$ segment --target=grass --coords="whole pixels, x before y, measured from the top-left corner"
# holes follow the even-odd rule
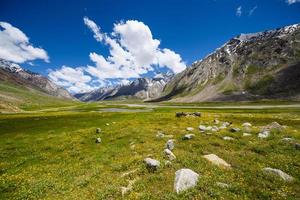
[[[121,199],[121,192],[120,187],[128,185],[128,181],[136,179],[132,191],[125,195],[124,199],[300,199],[300,184],[300,158],[299,153],[292,144],[281,142],[282,137],[293,137],[296,141],[300,141],[300,110],[296,108],[256,109],[210,109],[156,108],[153,112],[129,113],[120,113],[98,112],[99,109],[114,106],[109,104],[99,103],[91,103],[30,113],[0,114],[0,199]],[[251,137],[242,137],[242,133],[230,133],[227,129],[211,135],[202,134],[197,131],[199,124],[211,124],[216,117],[220,120],[233,122],[233,126],[242,128],[241,124],[247,121],[254,125]],[[182,168],[189,168],[202,175],[196,187],[178,195],[173,191],[174,177],[175,171]],[[165,158],[163,152],[166,138],[155,138],[158,130],[174,136],[176,146],[173,151],[177,158],[170,167],[164,165]],[[274,121],[288,126],[284,131],[272,133],[272,137],[262,140],[256,137],[260,127]],[[274,176],[265,174],[260,170],[264,167],[271,167],[280,169],[293,176],[296,180],[291,183],[287,183]],[[201,156],[210,153],[214,153],[232,165],[232,170],[227,170],[211,165]],[[143,158],[150,156],[160,161],[162,166],[157,172],[150,172],[144,167]],[[174,113],[179,111],[199,111],[203,114],[201,118],[176,118]],[[180,138],[187,133],[186,127],[194,127],[195,139],[185,141]],[[223,182],[229,184],[230,188],[219,188],[215,182]],[[224,141],[221,136],[232,136],[235,141]],[[102,137],[102,144],[95,144],[95,137]],[[99,126],[103,132],[97,135],[94,130]],[[134,172],[125,176],[123,174],[130,171]]]

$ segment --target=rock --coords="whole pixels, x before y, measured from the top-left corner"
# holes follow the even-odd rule
[[[197,183],[199,178],[199,174],[190,169],[184,169],[186,168],[182,169],[181,169],[175,172],[174,190],[175,190],[177,194],[188,189],[195,187]]]
[[[164,138],[165,136],[162,132],[158,132],[156,135],[156,137],[160,138]]]
[[[157,170],[160,166],[160,162],[154,159],[150,158],[145,158],[147,159],[144,159],[145,164],[146,162],[146,167],[149,169],[153,170]]]
[[[173,164],[168,160],[164,162],[164,165],[169,167],[170,166]]]
[[[106,126],[109,126],[111,124],[107,123],[106,122]]]
[[[238,128],[231,128],[230,131],[233,132],[239,132],[241,130]]]
[[[227,136],[225,136],[224,135],[223,140],[234,140],[234,138]]]
[[[165,149],[164,152],[166,156],[167,156],[169,160],[173,160],[177,158],[176,157],[171,150],[167,149]]]
[[[213,154],[209,154],[207,155],[202,156],[209,161],[213,164],[214,164],[221,167],[229,168],[232,166],[225,161],[217,156],[218,155]]]
[[[97,128],[96,131],[96,133],[101,133],[101,128]]]
[[[229,188],[229,185],[225,183],[220,182],[216,182],[216,185],[222,188]]]
[[[176,117],[184,117],[188,116],[201,117],[201,113],[199,112],[188,113],[182,112],[176,112]]]
[[[267,130],[264,131],[258,134],[258,137],[261,138],[266,138],[270,136],[270,132]]]
[[[183,117],[187,115],[186,113],[182,112],[176,112],[176,117]]]
[[[102,139],[101,141],[101,138],[96,138],[96,143],[101,143]]]
[[[241,125],[244,127],[251,127],[253,125],[251,123],[247,122],[246,122]]]
[[[195,129],[191,127],[187,127],[186,130],[189,131],[193,131]]]
[[[278,169],[270,168],[263,168],[263,171],[269,173],[279,176],[280,178],[287,182],[290,182],[294,180],[294,178],[293,177]]]
[[[213,122],[215,124],[219,124],[221,122],[217,119],[214,119]]]
[[[295,140],[292,138],[286,138],[288,137],[281,139],[281,141],[286,142],[293,142]]]
[[[219,128],[217,126],[213,126],[211,130],[211,131],[215,132],[219,131]]]
[[[202,131],[206,131],[206,126],[202,125],[199,125],[199,130]]]
[[[225,122],[221,125],[228,127],[226,126],[230,126],[232,124],[228,122]]]
[[[275,130],[279,131],[283,130],[283,125],[282,127],[279,123],[275,122],[273,122],[269,124],[262,129],[265,130]]]
[[[212,126],[207,126],[206,129],[206,131],[208,131],[212,130]]]
[[[295,148],[296,150],[300,150],[300,144],[299,143],[295,143]]]
[[[252,134],[247,133],[243,133],[243,137],[251,136]]]
[[[201,113],[199,112],[194,112],[193,115],[199,117],[201,117]]]
[[[222,126],[219,127],[219,129],[226,129],[227,127],[222,125]]]
[[[173,150],[175,146],[174,141],[173,139],[169,139],[166,143],[166,145],[165,145],[167,149],[172,150]]]
[[[195,135],[193,134],[186,134],[183,138],[184,140],[188,140],[193,138]]]

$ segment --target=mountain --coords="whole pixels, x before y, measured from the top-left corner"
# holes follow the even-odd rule
[[[165,86],[172,76],[171,74],[167,74],[163,75],[161,74],[155,78],[139,78],[133,81],[126,85],[118,85],[110,87],[104,87],[87,93],[81,94],[76,94],[75,97],[82,101],[88,102],[89,101],[112,100],[129,99],[133,99],[150,100],[159,97]]]
[[[2,59],[0,59],[0,81],[6,81],[10,82],[14,84],[26,86],[33,89],[37,89],[47,94],[61,98],[71,99],[73,98],[71,94],[63,88],[58,86],[51,81],[47,78],[39,74],[24,69],[18,65],[14,63],[11,63]]]
[[[48,79],[36,73],[34,73],[24,69],[18,65],[4,60],[0,58],[0,110],[9,111],[19,111],[23,107],[29,106],[34,107],[47,106],[51,104],[62,105],[66,104],[72,100],[74,100],[74,98],[69,92],[53,83]]]
[[[273,30],[250,34],[242,34],[230,40],[211,54],[200,60],[193,63],[191,67],[178,74],[168,82],[163,91],[161,96],[154,101],[159,101],[168,100],[182,102],[221,101],[235,101],[246,100],[269,99],[287,99],[300,100],[300,24],[297,24]]]

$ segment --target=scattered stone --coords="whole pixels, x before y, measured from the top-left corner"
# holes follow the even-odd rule
[[[154,159],[150,158],[145,158],[147,159],[144,159],[145,164],[146,162],[146,167],[149,169],[153,170],[157,170],[160,166],[160,162]]]
[[[186,130],[189,131],[193,131],[195,129],[191,127],[187,127]]]
[[[175,190],[178,195],[181,192],[196,186],[197,183],[199,178],[199,174],[190,169],[181,169],[177,171],[176,170],[175,175],[174,190]]]
[[[220,129],[226,129],[227,127],[223,125],[218,128]]]
[[[275,130],[279,131],[283,130],[283,125],[282,127],[279,123],[275,122],[273,122],[269,124],[262,129],[265,130]]]
[[[190,116],[201,117],[201,113],[199,112],[194,112],[190,113],[186,112],[176,112],[176,117],[183,117]]]
[[[231,128],[230,131],[233,132],[239,132],[241,130],[238,128]]]
[[[106,122],[106,126],[109,126],[111,124],[107,123]]]
[[[188,140],[192,139],[195,135],[193,134],[186,134],[183,138],[184,140]]]
[[[211,131],[216,132],[220,131],[218,130],[220,129],[216,126],[213,126],[211,130]]]
[[[169,139],[166,144],[166,148],[170,150],[173,150],[175,146],[174,141],[173,139]]]
[[[266,138],[270,136],[270,132],[268,130],[264,130],[264,131],[258,134],[258,138]]]
[[[208,154],[210,155],[204,155],[203,157],[209,161],[213,164],[214,164],[221,167],[229,168],[232,166],[225,161],[217,156],[218,155],[212,154]]]
[[[294,140],[295,139],[291,138],[286,137],[286,138],[281,139],[281,141],[286,142],[293,142]]]
[[[101,138],[96,138],[96,143],[101,143],[102,139],[101,141]]]
[[[222,188],[229,188],[229,185],[225,183],[220,182],[216,182],[216,185]]]
[[[234,140],[234,138],[227,136],[225,136],[224,135],[223,140]]]
[[[202,131],[206,131],[206,126],[202,125],[199,125],[199,130]]]
[[[215,119],[213,120],[214,124],[219,124],[221,122],[217,119]]]
[[[96,133],[101,133],[101,128],[97,128],[96,131]]]
[[[251,123],[247,122],[246,122],[241,125],[244,127],[251,127],[253,125]]]
[[[206,131],[208,131],[212,130],[212,126],[207,126],[206,129]]]
[[[160,138],[164,138],[165,137],[164,133],[160,132],[159,131],[156,135],[156,137]]]
[[[252,134],[247,133],[243,133],[243,137],[251,136]]]
[[[164,152],[166,156],[167,156],[169,160],[173,160],[177,158],[176,157],[171,150],[167,149],[165,149]]]
[[[299,143],[295,143],[295,148],[296,150],[300,150],[300,144]]]
[[[279,176],[280,178],[287,182],[290,182],[294,180],[294,178],[293,177],[278,169],[270,168],[263,168],[263,171],[269,173]]]

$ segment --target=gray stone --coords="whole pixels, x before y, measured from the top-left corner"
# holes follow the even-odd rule
[[[225,161],[217,156],[218,155],[213,154],[210,154],[202,156],[213,164],[218,166],[226,168],[230,168],[232,166]]]
[[[241,125],[244,127],[251,127],[253,125],[251,123],[247,122],[246,122]]]
[[[171,150],[167,149],[165,149],[164,152],[166,156],[167,156],[169,160],[173,160],[177,158],[176,157]]]
[[[223,140],[234,140],[234,138],[227,136],[225,136],[224,135]]]
[[[157,170],[160,166],[160,162],[154,159],[150,158],[145,158],[144,161],[146,163],[146,167],[149,169],[153,170]]]
[[[202,125],[199,125],[199,130],[202,131],[206,131],[206,126]]]
[[[273,122],[269,124],[263,128],[263,132],[265,130],[275,130],[279,131],[283,130],[283,125],[282,127],[279,123],[275,122]]]
[[[291,138],[286,137],[286,138],[281,139],[281,141],[286,142],[293,142],[294,140],[295,139]]]
[[[96,131],[96,133],[101,133],[101,128],[97,128]]]
[[[188,140],[192,139],[195,135],[193,134],[186,134],[183,138],[184,140]]]
[[[231,128],[230,131],[233,132],[239,132],[241,130],[238,128]]]
[[[174,190],[175,190],[177,194],[188,189],[192,188],[196,186],[199,178],[199,174],[190,169],[181,169],[175,172]]]
[[[187,127],[186,130],[189,131],[193,131],[195,129],[191,127]]]
[[[167,149],[172,150],[173,150],[175,146],[174,141],[173,139],[169,139],[166,143],[166,145],[165,145]]]
[[[265,130],[257,135],[259,136],[257,137],[262,138],[266,138],[270,136],[270,131],[266,130]]]
[[[290,182],[294,180],[294,178],[293,177],[278,169],[270,168],[264,168],[263,171],[269,173],[279,176],[280,178],[287,182]]]
[[[96,142],[95,140],[96,143],[101,143],[102,139],[101,141],[101,138],[96,138]]]

